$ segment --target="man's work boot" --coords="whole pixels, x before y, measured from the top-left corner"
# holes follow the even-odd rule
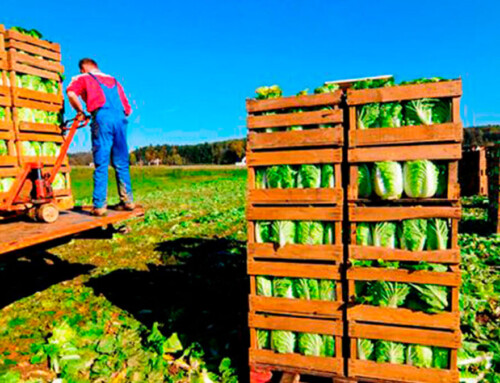
[[[131,211],[135,210],[136,206],[135,203],[131,202],[127,202],[121,201],[121,202],[113,207],[114,210],[121,211]]]
[[[107,209],[105,207],[101,208],[96,208],[94,207],[91,212],[92,215],[98,217],[103,217],[107,215]]]

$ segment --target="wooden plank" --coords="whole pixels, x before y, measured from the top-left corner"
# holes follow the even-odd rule
[[[347,317],[348,321],[383,323],[396,325],[417,326],[432,328],[455,330],[460,330],[460,312],[447,312],[432,314],[410,310],[405,308],[396,308],[380,307],[358,304],[347,308]]]
[[[430,142],[461,142],[463,139],[463,128],[461,122],[457,123],[449,123],[430,125],[410,126],[406,126],[398,128],[374,128],[361,130],[359,129],[349,131],[349,145],[354,147],[357,146],[380,146],[392,144],[406,144]]]
[[[51,134],[29,133],[19,133],[18,136],[18,141],[31,141],[46,142],[50,142],[63,143],[65,138],[61,135]],[[23,123],[20,125],[26,124],[33,125],[30,123]],[[35,125],[44,125],[42,124],[32,124]],[[48,125],[51,126],[55,126],[53,125]]]
[[[15,98],[20,98],[27,99],[44,102],[49,103],[62,105],[64,101],[61,93],[55,94],[46,93],[23,88],[13,87],[12,89],[12,93]]]
[[[408,365],[401,365],[386,363],[379,363],[372,361],[349,359],[348,366],[349,376],[367,379],[379,379],[390,380],[394,382],[429,383],[456,383],[460,380],[458,371],[454,371],[442,369],[428,368],[421,368]]]
[[[305,315],[309,316],[328,317],[342,319],[342,312],[340,308],[343,302],[298,299],[294,299],[258,296],[250,296],[250,312],[263,312],[279,314]]]
[[[280,277],[303,278],[340,280],[339,265],[326,265],[308,264],[306,265],[298,263],[272,262],[255,261],[249,260],[247,263],[247,274],[252,275],[273,276]]]
[[[338,221],[342,220],[342,207],[300,207],[292,206],[282,207],[284,206],[276,207],[261,207],[249,206],[247,209],[247,219],[250,220],[304,220],[327,221]]]
[[[20,52],[14,52],[10,51],[9,54],[12,61],[19,63],[28,65],[56,73],[60,73],[64,72],[64,68],[59,62],[55,61],[50,61],[45,59],[30,55]]]
[[[11,121],[0,121],[0,130],[3,131],[13,131],[14,127],[13,122]]]
[[[16,97],[14,97],[13,100],[13,106],[16,107],[22,107],[47,111],[55,112],[59,112],[63,109],[61,104],[52,104],[38,101],[25,99]]]
[[[286,368],[298,368],[306,373],[310,372],[315,374],[316,372],[332,374],[343,374],[343,358],[334,358],[310,356],[305,356],[297,354],[281,354],[275,353],[269,350],[264,350],[250,349],[249,353],[249,358],[251,363],[261,364]]]
[[[4,168],[0,168],[0,177],[16,177],[20,171],[21,170],[17,167],[6,167]],[[1,240],[0,243],[1,245]]]
[[[0,131],[0,140],[13,140],[15,137],[15,135],[13,131]]]
[[[62,132],[60,126],[51,124],[37,123],[24,122],[20,122],[19,125],[19,130],[22,132],[29,132],[48,133],[52,133],[61,134]],[[40,136],[42,135],[37,135]]]
[[[37,163],[39,162],[45,165],[54,165],[57,160],[57,157],[53,156],[24,156],[23,154],[22,158],[22,162],[25,163]],[[64,166],[69,164],[68,157],[65,157],[64,161],[63,162]]]
[[[250,99],[246,99],[246,106],[248,113],[252,113],[291,108],[304,108],[322,106],[331,106],[340,104],[343,92],[339,90],[332,93],[319,94],[284,97],[264,100]]]
[[[379,147],[375,146],[349,149],[348,154],[348,161],[352,163],[384,161],[405,161],[426,159],[431,160],[457,160],[461,158],[462,152],[460,144],[438,144],[434,145],[417,145],[395,146],[391,146],[389,151],[386,147]]]
[[[0,155],[0,166],[14,166],[18,164],[18,161],[17,156],[12,156]]]
[[[250,189],[248,193],[248,202],[258,204],[266,203],[270,204],[277,203],[314,204],[341,204],[343,200],[343,192],[341,188],[321,188],[295,189]]]
[[[62,212],[58,220],[54,224],[37,223],[26,221],[13,221],[0,224],[0,255],[17,250],[44,243],[57,239],[73,235],[93,229],[117,223],[132,218],[144,216],[144,211],[141,207],[131,212],[121,212],[109,210],[107,217],[95,217],[90,214],[90,207],[83,210],[77,210]]]
[[[368,260],[376,260],[380,259],[390,261],[407,261],[418,262],[424,260],[427,262],[454,264],[460,263],[460,249],[440,250],[435,250],[413,251],[397,249],[392,249],[381,247],[353,245],[349,245],[349,259]]]
[[[354,105],[360,105],[370,103],[388,102],[427,98],[445,98],[458,97],[462,95],[462,80],[458,79],[459,80],[445,81],[434,83],[403,85],[380,88],[355,90],[353,89],[347,89],[347,103],[349,106]]]
[[[323,334],[328,335],[334,335],[343,336],[343,326],[342,321],[327,319],[319,319],[303,318],[286,316],[264,315],[249,313],[249,327],[258,329],[281,330],[299,332]]]
[[[335,109],[331,110],[325,110],[305,112],[290,113],[269,115],[255,116],[249,115],[247,118],[247,125],[250,130],[255,129],[276,128],[281,127],[300,126],[309,125],[332,124],[341,123],[343,120],[343,111],[339,109]]]
[[[461,347],[461,336],[459,331],[428,330],[419,328],[401,327],[384,325],[366,324],[351,322],[349,324],[349,336],[356,338],[363,338],[377,340],[384,340],[409,344],[415,344],[451,348],[455,349]]]
[[[342,149],[318,149],[316,150],[290,150],[282,151],[260,152],[253,152],[251,151],[247,153],[247,165],[252,166],[290,165],[313,164],[327,164],[340,163],[342,160]]]
[[[251,130],[248,135],[248,147],[251,149],[274,149],[281,148],[330,146],[341,145],[343,144],[343,129],[340,127],[334,127],[330,128],[301,130],[299,131],[291,131],[264,133],[259,133]]]
[[[335,261],[339,262],[342,261],[343,251],[343,245],[313,245],[291,244],[287,244],[282,247],[275,247],[275,245],[270,243],[248,243],[248,257],[251,261],[256,258],[269,259],[281,259],[304,260],[314,260]]]
[[[347,280],[368,281],[382,280],[387,281],[409,283],[432,284],[447,286],[452,286],[459,287],[461,282],[461,276],[460,272],[440,272],[420,270],[416,271],[411,270],[382,268],[362,267],[353,267],[347,271]]]
[[[14,40],[10,43],[19,42],[23,42],[32,45],[39,46],[45,49],[56,52],[60,52],[61,49],[60,44],[51,42],[26,35],[14,30],[6,30],[5,33],[5,40]]]
[[[456,206],[447,207],[445,206],[410,206],[406,207],[396,206],[381,207],[349,206],[349,219],[353,222],[374,222],[410,219],[427,218],[448,218],[461,219],[461,208]]]
[[[15,62],[17,63],[13,63],[9,66],[11,66],[10,70],[17,72],[34,75],[37,76],[44,78],[60,81],[60,77],[59,73],[37,68],[27,65],[19,63]]]

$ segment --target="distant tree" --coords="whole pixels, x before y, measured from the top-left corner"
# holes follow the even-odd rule
[[[137,163],[137,158],[135,153],[133,152],[131,152],[129,157],[129,161],[131,165],[136,165]]]

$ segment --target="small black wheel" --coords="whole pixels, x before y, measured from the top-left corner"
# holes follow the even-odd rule
[[[58,220],[59,215],[59,211],[58,207],[54,204],[50,203],[42,205],[36,210],[36,217],[38,221],[48,223],[53,223]]]

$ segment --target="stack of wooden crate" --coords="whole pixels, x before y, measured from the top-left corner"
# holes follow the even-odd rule
[[[64,69],[61,63],[60,45],[26,35],[14,30],[5,30],[1,28],[0,33],[0,51],[3,46],[6,51],[0,53],[0,69],[3,69],[3,81],[8,87],[0,87],[0,104],[7,107],[6,121],[0,122],[0,134],[8,140],[10,151],[10,158],[1,160],[0,164],[7,162],[12,163],[12,168],[7,172],[3,172],[3,176],[16,176],[25,163],[39,161],[49,168],[54,165],[58,155],[52,150],[50,155],[45,155],[41,149],[48,143],[53,147],[62,145],[64,138],[61,128],[61,121],[64,111],[64,104],[61,75]],[[67,157],[61,169],[61,174],[64,180],[64,186],[58,187],[55,191],[60,208],[67,209],[73,206],[69,175],[70,169]],[[36,88],[28,83],[34,84],[44,82],[47,86]],[[36,153],[32,150],[27,150],[33,142],[38,149]],[[50,120],[42,117],[48,113],[52,114]],[[51,91],[45,90],[49,86]]]
[[[343,111],[340,107],[342,91],[332,93],[263,100],[247,100],[249,130],[247,156],[249,190],[248,201],[248,271],[251,283],[249,323],[251,336],[250,363],[252,368],[266,367],[272,370],[331,377],[344,375],[344,364],[342,352],[343,336],[341,267],[343,256],[342,234],[343,196],[341,168],[343,139]],[[334,182],[326,187],[310,187],[270,188],[261,178],[271,166],[285,166],[294,172],[303,165],[330,166],[334,171]],[[330,238],[314,244],[281,243],[276,239],[267,242],[260,239],[262,227],[278,221],[291,221],[298,226],[301,221],[316,221],[333,229]],[[282,278],[297,282],[298,278],[314,284],[316,279],[325,282],[334,281],[334,292],[329,300],[298,299],[295,294],[284,297],[259,292],[259,277],[264,277],[274,285]],[[334,341],[334,350],[328,356],[306,355],[300,352],[299,339],[304,334],[320,334],[326,340]],[[272,344],[279,342],[277,331],[285,331],[293,335],[295,345],[286,353],[277,353]]]
[[[373,89],[347,90],[347,104],[349,116],[348,149],[349,185],[347,192],[349,208],[347,226],[352,233],[347,255],[350,265],[347,272],[349,303],[347,309],[348,334],[350,338],[350,351],[348,367],[348,375],[364,382],[375,379],[411,382],[458,382],[457,353],[461,340],[459,321],[460,252],[458,246],[458,224],[461,213],[459,202],[458,161],[461,156],[462,127],[459,114],[459,103],[462,90],[460,80],[421,84],[405,85]],[[445,166],[447,173],[447,192],[439,198],[412,199],[403,194],[399,200],[383,201],[372,194],[369,198],[360,198],[358,183],[358,169],[362,166],[372,167],[375,162],[390,161],[402,162],[423,159],[437,161]],[[449,223],[450,240],[445,250],[425,250],[417,251],[371,246],[360,246],[357,241],[357,226],[361,223],[372,225],[376,222],[388,221],[400,225],[403,220],[442,218]],[[374,103],[406,102],[424,98],[445,99],[451,102],[450,121],[443,124],[360,129],[357,122],[361,106]],[[422,309],[398,304],[388,307],[373,306],[362,296],[361,287],[373,282],[390,282],[399,287],[403,284],[413,286],[429,285],[447,286],[448,308],[444,312],[430,313]],[[439,347],[449,359],[445,366],[415,367],[405,354],[402,364],[377,361],[376,353],[367,356],[358,346],[365,340],[374,347],[381,341],[402,343],[407,350],[409,345],[417,345]],[[445,265],[437,271],[432,271],[425,267],[417,271],[402,267],[404,262]]]

